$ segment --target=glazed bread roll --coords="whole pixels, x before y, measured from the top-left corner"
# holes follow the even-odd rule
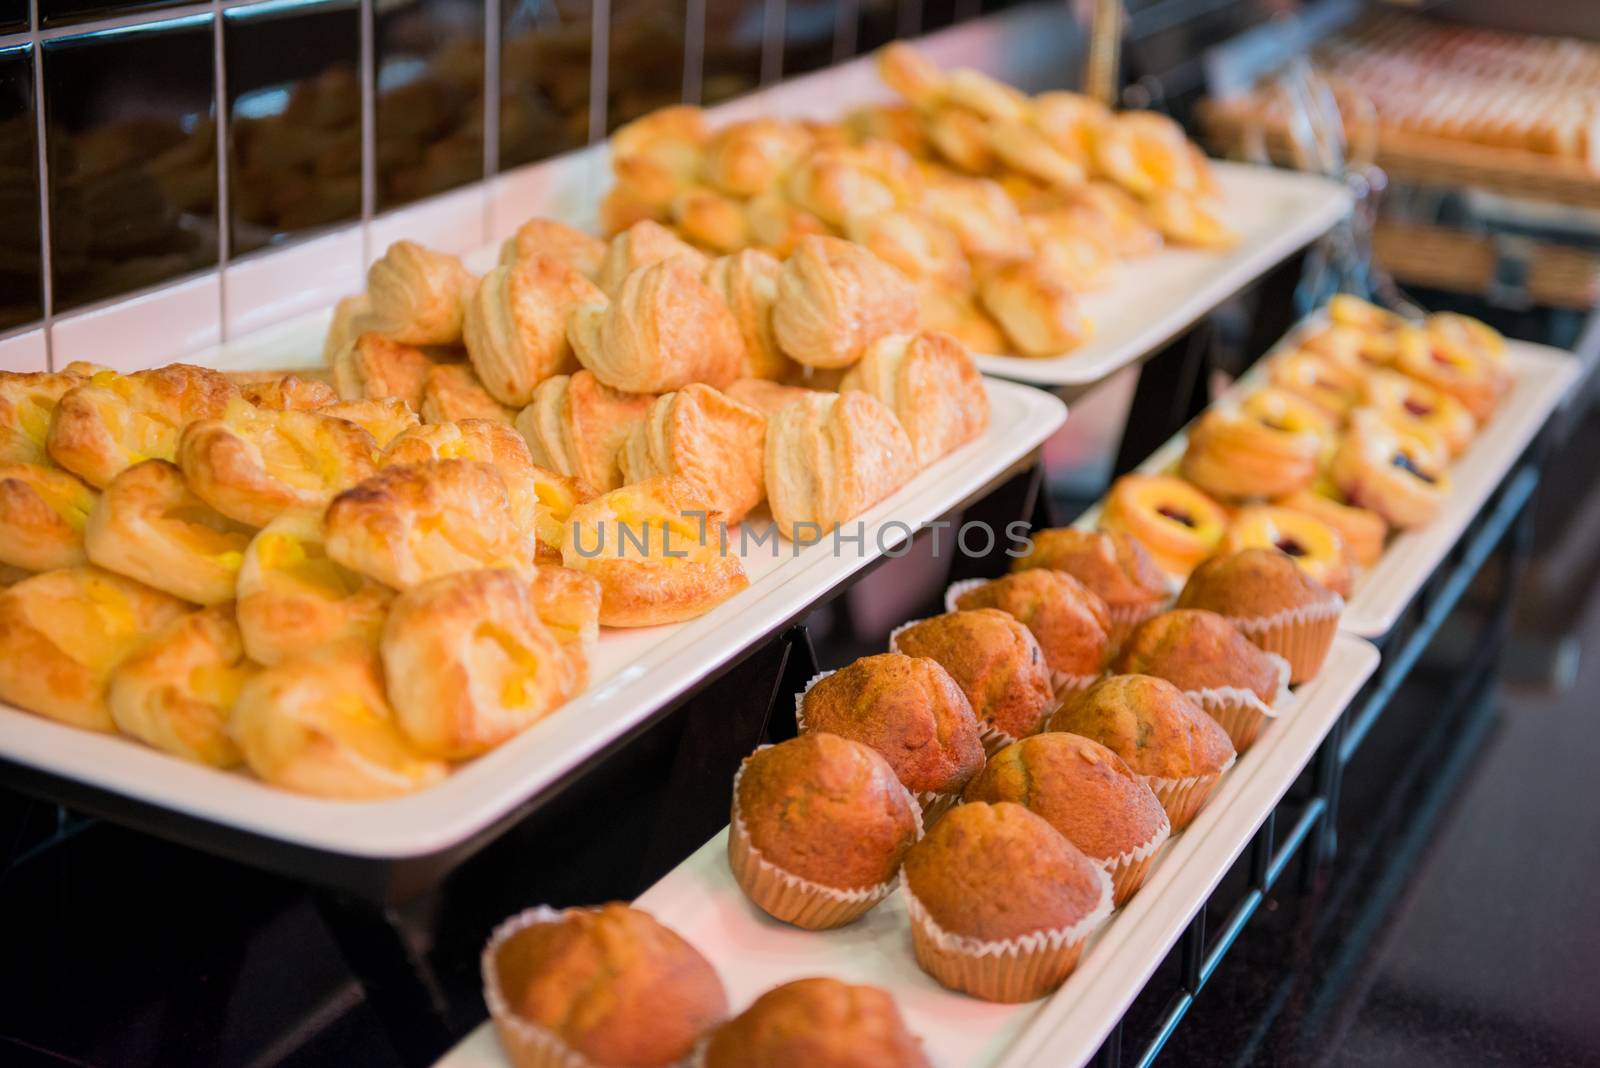
[[[629,274],[610,303],[580,304],[571,311],[567,325],[569,338],[580,362],[607,386],[630,393],[658,393],[678,389],[692,382],[704,382],[720,389],[738,378],[746,356],[737,321],[716,293],[700,280],[705,262],[678,257],[653,264]]]
[[[894,413],[910,440],[918,467],[924,467],[983,432],[988,423],[988,397],[970,353],[956,339],[940,333],[891,334],[868,346],[860,362],[845,375],[840,391],[860,390],[877,398]]]
[[[255,775],[272,785],[315,796],[343,800],[381,799],[406,794],[439,782],[448,772],[447,764],[418,754],[399,728],[386,694],[378,654],[358,643],[344,643],[323,648],[254,674],[242,687],[232,718],[233,733],[246,764]]]
[[[465,419],[486,419],[510,425],[514,418],[514,411],[498,402],[485,388],[469,364],[465,363],[434,364],[425,377],[419,413],[424,423],[454,422]]]
[[[774,379],[783,378],[797,367],[783,354],[777,342],[773,325],[773,309],[777,298],[778,280],[782,265],[774,256],[756,249],[748,249],[713,260],[703,276],[707,286],[722,299],[737,323],[744,347],[744,358],[741,370],[741,377]]]
[[[454,345],[460,342],[466,301],[477,281],[456,256],[431,250],[404,239],[395,243],[368,269],[369,328],[396,341],[411,345]]]
[[[890,409],[868,393],[854,391],[840,394],[814,393],[783,409],[768,420],[764,459],[767,494],[774,519],[785,536],[797,541],[814,526],[816,539],[889,495],[912,478],[917,468],[912,444]]]
[[[263,527],[289,506],[315,506],[374,472],[378,446],[372,435],[354,423],[317,412],[238,409],[221,419],[197,420],[184,429],[178,452],[178,463],[195,495],[225,516],[253,527]]]
[[[351,422],[368,432],[380,448],[385,447],[397,436],[421,424],[417,413],[399,398],[390,397],[378,399],[340,402],[317,410],[319,414]]]
[[[720,254],[730,253],[750,244],[749,225],[743,202],[705,186],[693,186],[676,195],[671,205],[670,214],[680,234],[697,248]]]
[[[228,730],[233,707],[243,683],[255,669],[248,662],[231,606],[221,605],[190,613],[171,622],[111,672],[106,703],[118,730],[160,750],[202,764],[225,768],[238,764],[242,758]]]
[[[69,390],[85,382],[87,377],[75,374],[36,372],[8,372],[0,372],[0,463],[50,464],[46,443],[54,410],[61,397]]]
[[[623,393],[605,385],[586,369],[570,376],[556,376],[539,385],[529,406],[516,416],[516,429],[523,435],[536,464],[600,491],[612,490],[623,484],[618,455],[633,426],[645,419],[654,401],[654,396]]]
[[[342,566],[404,591],[440,575],[488,567],[509,567],[525,572],[532,566],[536,551],[535,533],[516,524],[505,480],[491,464],[454,459],[390,466],[334,498],[324,517],[327,555]]]
[[[710,387],[695,383],[657,398],[646,419],[634,425],[619,455],[624,484],[635,483],[659,476],[678,475],[696,486],[728,525],[736,524],[764,498],[763,452],[766,416]]]
[[[218,512],[191,491],[178,467],[165,461],[153,460],[129,467],[112,481],[87,519],[84,538],[89,559],[101,567],[135,579],[154,588],[200,605],[217,605],[233,600],[243,553],[253,534],[253,529]]]
[[[0,591],[0,699],[41,716],[81,728],[108,732],[116,729],[105,700],[106,683],[113,669],[160,629],[189,610],[181,600],[126,578],[86,564],[36,575]]]
[[[497,267],[484,276],[469,302],[464,323],[464,337],[471,363],[485,389],[499,402],[520,408],[528,403],[536,386],[547,377],[579,369],[567,338],[565,325],[568,311],[579,304],[606,301],[603,293],[578,270],[554,258],[536,254],[518,259],[514,265]]]
[[[245,648],[253,661],[269,666],[338,642],[354,639],[376,648],[393,592],[386,587],[335,562],[327,555],[321,514],[313,510],[287,510],[249,541],[238,575],[236,616]]]
[[[369,330],[360,334],[331,354],[329,361],[338,395],[346,401],[389,398],[397,398],[414,408],[421,406],[424,384],[434,362],[421,348],[396,341]]]
[[[965,288],[971,285],[971,270],[960,243],[952,232],[915,208],[875,213],[858,213],[851,216],[847,228],[849,239],[862,246],[912,280],[922,282],[930,281]]]
[[[571,657],[540,619],[529,581],[509,570],[481,570],[445,575],[422,584],[397,598],[386,622],[381,647],[387,685],[397,724],[417,751],[427,756],[454,760],[467,759],[494,748],[551,713],[578,690],[579,676]]]
[[[729,124],[715,133],[706,145],[702,172],[708,181],[726,193],[739,197],[752,197],[770,188],[797,158],[811,146],[812,138],[802,125],[783,119],[763,117]]]
[[[669,475],[614,490],[574,509],[563,545],[563,564],[598,580],[602,591],[600,624],[617,627],[651,626],[698,617],[749,585],[738,554],[722,551],[718,516],[698,488],[686,480]]]
[[[778,295],[773,317],[775,335],[784,353],[807,366],[826,368],[842,367],[853,363],[867,346],[886,334],[915,330],[917,312],[916,293],[903,275],[863,248],[838,238],[806,237],[784,265],[778,280]]]
[[[1035,259],[1008,265],[993,272],[984,279],[980,289],[983,305],[994,317],[1018,352],[1024,356],[1044,358],[1064,354],[1086,339],[1091,329],[1073,291],[1054,277]]]
[[[538,256],[550,257],[572,268],[590,280],[598,277],[607,246],[605,242],[566,224],[547,218],[534,218],[525,223],[502,245],[500,263],[509,267]]]
[[[76,477],[51,465],[22,462],[0,462],[0,563],[38,573],[86,563],[83,533],[85,521],[95,505],[98,494]]]
[[[269,379],[241,384],[239,388],[244,399],[256,407],[271,410],[313,410],[337,403],[340,398],[334,387],[324,382],[291,373]]]
[[[175,459],[182,429],[192,421],[219,418],[243,402],[236,387],[218,372],[176,363],[167,367],[125,375],[105,372],[68,391],[57,404],[47,438],[47,449],[53,461],[96,487],[104,487],[123,469],[146,458]]]
[[[682,240],[665,227],[651,220],[644,220],[634,224],[610,241],[597,278],[597,285],[606,294],[616,298],[628,276],[641,269],[674,258],[687,258],[696,270],[702,271],[710,261],[704,254]]]

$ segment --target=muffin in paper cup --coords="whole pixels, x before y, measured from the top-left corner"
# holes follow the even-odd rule
[[[1170,838],[1172,831],[1170,816],[1167,824],[1163,826],[1142,845],[1103,862],[1112,884],[1112,908],[1122,908],[1145,883],[1158,851]]]
[[[514,1013],[500,984],[496,961],[498,952],[507,940],[524,929],[539,924],[560,922],[567,912],[539,905],[503,921],[493,932],[480,957],[480,968],[484,997],[499,1041],[514,1068],[593,1068],[592,1061],[571,1049],[558,1035]]]
[[[1216,687],[1185,691],[1186,696],[1193,700],[1227,732],[1237,752],[1242,753],[1252,746],[1266,726],[1281,715],[1290,694],[1289,686],[1290,668],[1288,661],[1275,653],[1269,653],[1280,669],[1280,681],[1277,693],[1270,704],[1261,700],[1257,693],[1245,687]]]
[[[1059,701],[1068,694],[1086,688],[1104,675],[1103,669],[1087,673],[1077,673],[1050,668],[1051,687]],[[951,584],[945,592],[944,605],[947,612],[961,611],[958,601],[966,594],[990,584],[1016,579],[1016,573],[996,579],[967,579]],[[1111,639],[1110,610],[1092,592],[1085,590],[1086,595],[1093,599],[1097,607],[1091,613],[1102,607],[1106,608],[1105,617],[1095,621],[1102,629],[1101,633],[1105,636],[1103,648],[1104,656],[1099,666],[1104,669],[1116,647]],[[1072,588],[1083,589],[1069,574],[1065,579]],[[1019,617],[1021,623],[1033,630],[1033,621]],[[1040,640],[1036,631],[1035,639]],[[1049,654],[1046,650],[1047,664]]]
[[[1265,617],[1227,616],[1228,620],[1260,648],[1283,657],[1290,666],[1289,682],[1297,684],[1308,681],[1316,676],[1327,658],[1345,602],[1336,594],[1332,594],[1322,603],[1289,608]]]
[[[1218,772],[1184,778],[1170,778],[1146,775],[1142,776],[1160,801],[1171,823],[1171,834],[1181,833],[1188,826],[1199,812],[1225,773],[1237,762],[1234,756]]]

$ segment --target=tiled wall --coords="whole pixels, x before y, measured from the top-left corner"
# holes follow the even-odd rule
[[[246,332],[295,311],[295,292],[358,282],[393,213],[428,199],[436,232],[460,248],[481,243],[488,223],[482,181],[601,139],[610,129],[656,107],[684,100],[714,103],[877,47],[888,39],[935,30],[1011,4],[1003,0],[210,0],[0,0],[0,367],[33,369],[79,357],[130,366]],[[145,331],[126,312],[143,301],[162,316]],[[111,311],[117,314],[114,338],[103,328]]]

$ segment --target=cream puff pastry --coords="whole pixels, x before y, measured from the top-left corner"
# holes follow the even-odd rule
[[[415,409],[421,405],[424,383],[435,363],[421,348],[395,341],[375,332],[368,331],[357,335],[330,355],[329,361],[339,397],[347,401],[396,398]]]
[[[604,385],[586,369],[570,376],[556,376],[545,381],[535,392],[532,402],[516,417],[516,429],[524,436],[536,465],[579,480],[602,492],[622,485],[618,454],[632,427],[645,418],[655,400],[654,396],[624,393]]]
[[[500,263],[509,267],[537,256],[550,257],[569,266],[591,280],[597,278],[608,246],[602,240],[566,224],[547,218],[534,218],[525,223],[502,245]]]
[[[465,303],[477,281],[458,257],[429,249],[404,239],[395,243],[367,271],[370,328],[396,341],[412,345],[453,345],[460,342]]]
[[[464,325],[465,344],[473,367],[486,390],[500,403],[520,408],[528,403],[537,384],[554,374],[575,372],[578,366],[565,332],[567,312],[578,304],[606,301],[603,292],[578,270],[554,258],[537,254],[520,258],[513,266],[498,266],[483,277],[468,304]]]
[[[94,508],[98,494],[76,477],[53,466],[32,463],[0,462],[0,563],[38,573],[86,563],[83,531],[88,515]]]
[[[416,751],[400,729],[386,693],[378,654],[358,643],[343,643],[323,648],[254,674],[243,686],[233,713],[232,730],[246,765],[264,782],[293,791],[336,800],[381,799],[411,793],[444,779],[449,766]]]
[[[637,223],[611,239],[596,280],[599,287],[604,293],[613,297],[617,296],[628,276],[641,269],[674,258],[687,258],[696,270],[702,272],[709,261],[708,257],[657,222],[646,220]]]
[[[918,467],[924,467],[983,432],[988,423],[988,397],[972,356],[957,340],[941,333],[890,334],[867,347],[860,362],[845,375],[840,391],[861,390],[883,402],[895,415],[910,440]]]
[[[869,393],[854,391],[838,394],[814,393],[785,408],[768,420],[764,459],[767,494],[773,517],[783,535],[797,541],[814,541],[898,489],[916,474],[916,456],[910,440],[890,409]]]
[[[580,681],[573,659],[540,619],[529,581],[511,570],[489,569],[445,575],[415,587],[397,598],[386,622],[380,646],[388,692],[398,726],[418,752],[430,757],[462,761],[492,749],[544,718],[577,692]]]
[[[51,462],[46,451],[46,442],[54,410],[61,397],[69,390],[85,382],[87,377],[75,374],[36,372],[0,372],[0,463],[47,464]]]
[[[1037,260],[1024,260],[992,271],[982,281],[979,291],[983,306],[995,319],[1016,351],[1023,356],[1042,358],[1062,355],[1083,342],[1089,335],[1091,328],[1072,289],[1051,273],[1046,265]]]
[[[833,237],[806,237],[784,265],[778,280],[778,297],[773,316],[775,334],[782,351],[800,363],[821,368],[843,367],[855,362],[866,347],[885,334],[910,331],[916,328],[917,306],[915,291],[904,275],[859,246]]]
[[[225,768],[238,764],[242,758],[229,730],[233,706],[246,679],[256,670],[248,661],[231,606],[221,605],[186,614],[169,624],[118,665],[109,678],[106,703],[118,730],[162,751],[202,764]]]
[[[464,363],[435,364],[429,370],[424,381],[421,400],[418,411],[424,423],[454,422],[464,419],[485,419],[511,425],[515,411],[496,401],[476,375],[470,364]]]
[[[736,524],[764,498],[763,449],[767,420],[763,414],[706,385],[694,383],[657,398],[645,420],[634,425],[618,456],[625,485],[660,476],[678,475],[697,487],[712,507],[728,525]]]
[[[271,410],[309,410],[321,408],[338,402],[340,398],[334,387],[324,382],[291,373],[269,379],[243,383],[238,386],[244,399],[256,407]]]
[[[105,700],[106,683],[113,669],[163,627],[189,610],[183,601],[134,581],[87,564],[35,575],[0,592],[0,699],[45,717],[77,727],[106,732],[116,729]]]
[[[741,373],[742,377],[775,379],[784,377],[796,369],[796,365],[782,353],[775,335],[772,318],[777,295],[777,282],[782,265],[775,257],[757,249],[746,250],[713,260],[705,272],[704,281],[725,303],[737,323],[744,347],[744,357]]]

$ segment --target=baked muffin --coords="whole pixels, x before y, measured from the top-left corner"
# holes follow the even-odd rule
[[[1207,560],[1191,575],[1178,600],[1179,607],[1210,610],[1223,616],[1262,649],[1281,655],[1290,662],[1290,683],[1306,682],[1318,673],[1331,647],[1344,601],[1338,594],[1323,587],[1286,553],[1273,549],[1253,548]]]
[[[1111,878],[1041,817],[1018,804],[977,802],[955,807],[906,858],[906,904],[911,918],[914,954],[923,970],[944,986],[993,1002],[1020,1002],[1039,998],[1057,988],[1075,968],[1086,939],[1111,911]]]
[[[1247,749],[1270,720],[1278,716],[1285,697],[1290,671],[1286,661],[1257,647],[1226,619],[1210,611],[1185,609],[1166,612],[1141,625],[1130,638],[1112,667],[1118,673],[1151,675],[1173,683],[1227,730],[1238,752]]]
[[[701,1068],[926,1068],[928,1062],[919,1039],[908,1031],[890,994],[878,988],[819,977],[792,981],[762,994],[748,1009],[712,1032],[700,1060]]]
[[[842,669],[817,677],[796,703],[799,730],[825,732],[866,744],[884,756],[902,783],[919,801],[926,826],[958,799],[964,786],[984,765],[984,752],[976,719],[966,695],[942,666],[932,659],[889,653],[861,658]]]
[[[746,759],[735,778],[729,837],[729,863],[735,877],[752,902],[776,918],[807,929],[824,929],[851,923],[889,895],[905,853],[921,834],[918,806],[884,757],[867,745],[827,733],[813,731],[776,746],[764,747]]]
[[[964,691],[977,718],[985,751],[991,753],[1020,738],[1036,733],[1056,703],[1048,669],[1037,641],[1023,624],[997,608],[949,613],[903,626],[890,635],[890,651],[937,660]]]
[[[645,1068],[678,1064],[686,1058],[703,1033],[727,1016],[727,996],[713,967],[690,943],[646,913],[618,902],[595,908],[532,908],[504,922],[492,935],[480,959],[484,993],[501,1044],[514,1068],[548,1068],[559,1065],[625,1066]]]
[[[1026,626],[1038,644],[1051,673],[1052,684],[1057,693],[1084,688],[1101,675],[1109,658],[1110,615],[1103,601],[1069,573],[1045,568],[1033,568],[986,582],[963,583],[952,586],[947,596],[947,606],[951,611],[991,608],[1005,611]]]
[[[1167,813],[1174,832],[1183,830],[1193,819],[1225,771],[1233,765],[1236,753],[1225,731],[1172,683],[1152,676],[1127,674],[1111,676],[1068,700],[1050,721],[1049,729],[1082,735],[1099,742],[1118,755],[1151,787]]]
[[[1069,573],[1100,598],[1106,606],[1110,622],[1108,640],[1113,654],[1136,625],[1160,611],[1170,597],[1167,581],[1144,546],[1136,537],[1121,531],[1083,530],[1074,527],[1033,531],[1027,552],[1012,562],[1013,572],[1042,567]]]

